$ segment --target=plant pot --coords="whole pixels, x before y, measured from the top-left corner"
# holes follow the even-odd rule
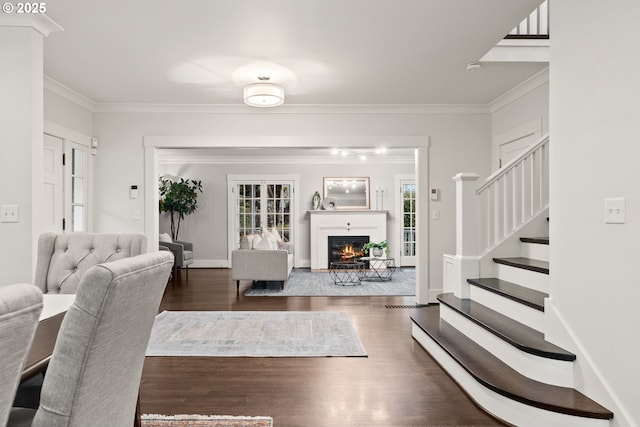
[[[373,248],[372,247],[371,252],[374,258],[375,257],[381,257],[383,253],[383,249],[381,248]]]

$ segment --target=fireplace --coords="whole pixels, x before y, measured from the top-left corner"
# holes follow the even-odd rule
[[[329,267],[331,262],[337,262],[341,261],[343,262],[354,261],[361,257],[365,256],[363,249],[363,245],[369,242],[369,236],[328,236],[328,263],[327,268]]]

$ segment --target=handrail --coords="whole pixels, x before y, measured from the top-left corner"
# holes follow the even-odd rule
[[[476,194],[479,194],[484,191],[488,187],[512,170],[518,164],[524,159],[536,151],[543,145],[549,141],[549,134],[544,134],[538,142],[534,144],[519,155],[515,158],[489,176],[481,186],[476,190]]]
[[[479,231],[479,254],[486,253],[507,239],[518,229],[529,221],[549,204],[549,135],[545,135],[541,139],[493,174],[474,192],[477,199],[480,224]]]
[[[509,245],[521,230],[545,212],[549,204],[549,135],[546,135],[498,171],[490,176],[482,186],[476,190],[475,186],[478,175],[471,173],[460,173],[452,178],[456,183],[456,255],[444,257],[444,289],[451,291],[459,298],[470,298],[470,292],[467,278],[478,277],[482,258],[488,258],[504,244]]]

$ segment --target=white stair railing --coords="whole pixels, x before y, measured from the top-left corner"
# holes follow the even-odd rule
[[[507,38],[549,38],[549,9],[548,0],[545,0],[526,18],[507,35]]]
[[[479,254],[482,255],[500,243],[514,231],[534,217],[541,210],[548,206],[549,198],[549,136],[545,135],[535,144],[490,176],[476,191],[480,220]]]
[[[521,227],[548,207],[549,195],[549,136],[545,135],[542,139],[490,176],[480,187],[476,189],[477,173],[459,173],[453,178],[456,183],[456,255],[443,255],[443,288],[445,292],[452,292],[459,298],[470,298],[470,292],[467,278],[478,278],[482,257],[515,233]]]

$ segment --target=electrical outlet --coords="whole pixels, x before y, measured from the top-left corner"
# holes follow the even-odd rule
[[[619,198],[609,198],[605,199],[605,209],[604,216],[606,224],[626,224],[626,200],[623,196]]]
[[[0,222],[5,223],[15,223],[19,222],[19,210],[18,205],[2,205],[0,208]]]

